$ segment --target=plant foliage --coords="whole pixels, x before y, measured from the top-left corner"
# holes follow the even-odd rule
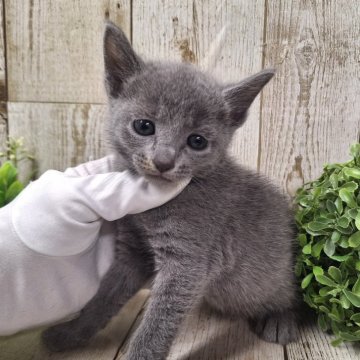
[[[4,206],[10,202],[23,190],[24,186],[17,178],[18,174],[18,170],[11,162],[7,161],[0,168],[0,207]]]
[[[0,158],[9,159],[2,164],[0,168],[0,208],[6,205],[10,202],[21,192],[24,187],[24,184],[18,180],[18,166],[20,162],[27,160],[34,161],[33,157],[27,150],[24,146],[23,138],[18,139],[10,138],[6,144],[6,151],[0,154]]]
[[[360,341],[360,144],[356,144],[351,147],[352,160],[342,164],[329,164],[324,166],[324,171],[320,178],[307,184],[296,192],[295,202],[298,206],[296,214],[296,221],[298,229],[298,240],[301,247],[301,252],[298,257],[296,267],[296,275],[301,278],[301,285],[305,302],[318,313],[318,325],[325,331],[331,331],[337,338],[331,343],[336,346],[345,341]]]

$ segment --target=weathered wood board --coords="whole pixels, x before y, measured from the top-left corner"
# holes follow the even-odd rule
[[[0,2],[0,152],[4,150],[5,143],[7,138],[7,107],[6,103],[7,99],[6,76],[6,70],[5,49],[4,26],[4,13],[3,2]]]
[[[188,315],[183,323],[171,349],[168,360],[268,360],[358,360],[360,355],[360,346],[349,344],[342,345],[335,348],[330,345],[332,337],[323,333],[311,320],[305,322],[297,328],[297,341],[285,346],[264,342],[251,332],[247,323],[241,319],[224,319],[205,307],[198,307]],[[142,319],[143,311],[137,319],[119,352],[116,360],[126,360],[125,355],[131,338]]]
[[[13,137],[25,136],[25,146],[35,155],[39,175],[48,169],[52,169],[63,170],[68,167],[76,165],[84,161],[99,158],[104,155],[106,146],[103,134],[103,127],[106,116],[106,105],[88,104],[34,103],[24,103],[8,102],[9,116],[9,134]]]
[[[262,105],[260,169],[276,181],[290,194],[294,194],[295,190],[303,183],[319,176],[324,163],[345,161],[348,157],[350,144],[359,141],[360,121],[360,63],[359,58],[360,20],[360,8],[358,0],[322,1],[295,1],[269,1],[266,10],[266,45],[264,55],[264,66],[276,64],[278,69],[277,77],[264,89]]]
[[[121,25],[125,32],[130,34],[130,0],[68,0],[54,1],[32,0],[5,0],[6,12],[7,59],[8,67],[9,100],[27,102],[103,103],[105,99],[103,79],[102,36],[104,25],[104,20],[108,18]]]
[[[343,344],[338,347],[333,347],[330,342],[335,338],[322,332],[313,322],[306,320],[298,329],[298,337],[297,341],[286,346],[285,351],[287,360],[354,360],[358,360],[360,357],[360,348],[357,344],[349,343]]]

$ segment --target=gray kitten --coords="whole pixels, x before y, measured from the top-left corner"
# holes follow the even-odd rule
[[[110,119],[107,132],[112,145],[132,172],[148,177],[152,181],[173,181],[191,177],[192,181],[179,196],[161,207],[140,214],[128,216],[118,221],[118,236],[116,246],[116,259],[103,280],[97,294],[85,307],[77,319],[49,328],[43,335],[44,342],[52,351],[60,351],[83,345],[107,323],[147,280],[155,274],[149,303],[141,324],[130,343],[127,360],[165,359],[182,320],[194,305],[203,301],[222,314],[247,318],[258,335],[265,340],[285,344],[294,339],[297,293],[294,272],[294,239],[293,216],[285,197],[263,177],[237,165],[228,156],[227,149],[235,130],[244,123],[248,108],[266,83],[273,77],[273,71],[265,70],[239,83],[223,86],[191,65],[169,63],[145,62],[135,53],[122,31],[110,22],[106,28],[104,42],[105,67]]]

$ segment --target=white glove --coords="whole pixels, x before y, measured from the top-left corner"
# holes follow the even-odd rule
[[[102,278],[111,264],[113,257],[114,226],[106,221],[103,227],[104,219],[111,221],[126,215],[141,212],[165,203],[180,193],[189,181],[176,184],[155,184],[147,182],[144,178],[132,176],[128,171],[92,175],[112,170],[110,156],[69,170],[64,173],[52,170],[46,172],[38,180],[33,182],[11,203],[0,211],[0,335],[7,335],[29,327],[45,324],[59,320],[80,310],[95,294]]]

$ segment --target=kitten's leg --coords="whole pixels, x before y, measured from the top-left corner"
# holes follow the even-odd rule
[[[266,316],[259,318],[255,319],[251,319],[249,322],[251,329],[262,339],[268,342],[278,343],[284,345],[296,339],[296,324],[297,324],[295,311],[291,310],[285,310],[287,311],[280,312],[270,313]]]
[[[172,342],[185,313],[199,300],[204,288],[206,276],[206,270],[202,268],[196,263],[187,262],[186,264],[175,263],[163,265],[155,280],[153,288],[150,302],[147,308],[143,319],[130,344],[126,359],[129,360],[165,360],[168,353]]]
[[[79,317],[68,322],[53,326],[43,332],[42,337],[44,343],[49,350],[54,351],[63,351],[85,345],[98,331],[105,327],[109,321],[120,309],[139,289],[144,284],[151,274],[144,258],[131,249],[128,248],[123,250],[121,255],[115,261],[101,282],[100,287],[94,298],[90,300],[87,304],[81,311]]]

